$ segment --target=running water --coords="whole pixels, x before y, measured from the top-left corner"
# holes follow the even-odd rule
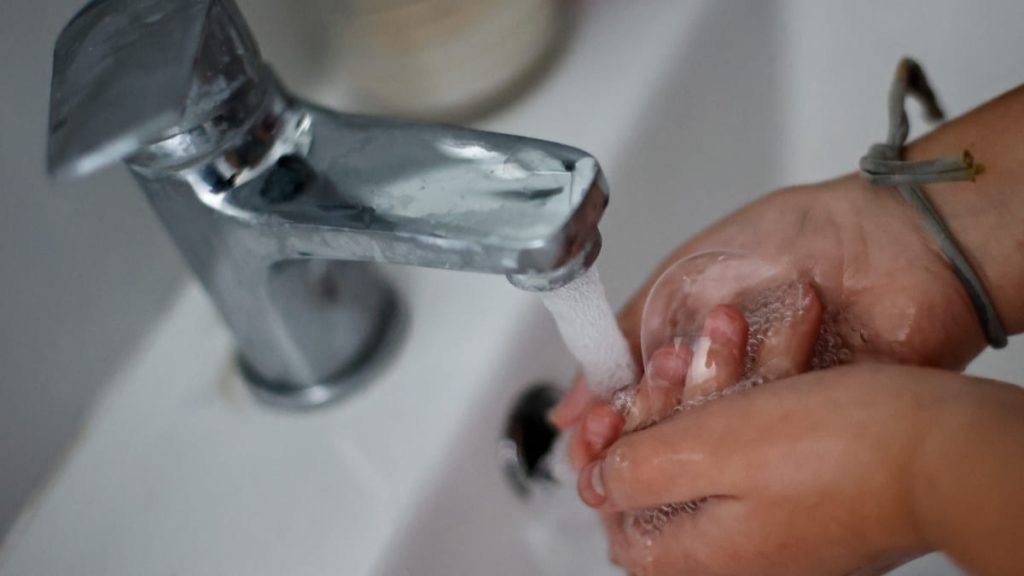
[[[607,397],[617,390],[636,383],[639,376],[627,341],[620,331],[614,314],[608,301],[596,267],[592,268],[564,287],[540,294],[542,301],[554,318],[564,341],[581,366],[590,389],[598,396]]]
[[[556,479],[556,483],[538,487],[532,495],[530,506],[534,509],[524,537],[538,561],[537,567],[543,576],[558,576],[569,573],[608,574],[612,572],[612,566],[599,551],[604,547],[604,532],[592,513],[576,496],[576,475],[567,458],[570,435],[563,433],[547,455],[547,467]],[[596,269],[592,268],[563,288],[540,293],[541,300],[552,315],[567,346],[578,362],[592,391],[598,396],[609,397],[615,392],[636,384],[639,376],[628,343],[619,328]],[[566,554],[566,550],[593,550],[592,554]]]

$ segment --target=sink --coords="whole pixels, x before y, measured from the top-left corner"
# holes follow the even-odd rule
[[[548,316],[533,296],[516,290],[501,278],[415,269],[388,269],[412,313],[403,348],[367,389],[338,405],[308,413],[286,413],[262,407],[249,397],[236,370],[230,337],[197,285],[189,284],[99,399],[81,437],[8,535],[0,556],[0,575],[47,574],[345,574],[375,576],[620,574],[606,563],[604,542],[591,514],[575,501],[572,486],[538,487],[523,498],[503,474],[498,445],[508,413],[523,390],[540,382],[567,383],[575,369]],[[621,304],[660,258],[682,239],[772,187],[851,170],[866,146],[883,135],[885,92],[897,57],[910,52],[927,66],[950,112],[959,113],[1020,81],[1015,23],[1024,15],[1013,0],[992,4],[983,16],[953,0],[910,2],[887,8],[887,23],[876,23],[859,2],[822,4],[808,0],[737,3],[661,0],[638,3],[582,1],[581,20],[562,60],[536,90],[480,127],[577,144],[601,159],[614,191],[598,265],[614,304]],[[971,371],[1005,379],[1021,374],[1021,354],[985,355]],[[897,575],[961,573],[939,555],[901,567]],[[305,90],[318,101],[339,106],[342,90],[329,77]],[[968,18],[992,21],[957,33],[978,38],[949,44],[949,29]],[[930,12],[950,15],[927,29],[913,25],[926,4]],[[860,40],[869,32],[876,40],[866,47]]]

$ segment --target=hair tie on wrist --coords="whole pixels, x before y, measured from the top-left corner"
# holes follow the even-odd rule
[[[920,65],[906,57],[899,63],[889,96],[889,132],[885,143],[873,145],[860,161],[860,174],[871,184],[877,186],[896,186],[904,200],[912,205],[923,218],[926,228],[953,269],[966,291],[979,319],[989,345],[996,349],[1006,347],[1007,336],[987,290],[941,217],[918,185],[922,184],[955,181],[973,181],[980,170],[968,150],[956,157],[912,162],[902,160],[903,148],[909,133],[909,123],[905,109],[906,96],[914,96],[923,105],[928,121],[942,122],[944,115]]]

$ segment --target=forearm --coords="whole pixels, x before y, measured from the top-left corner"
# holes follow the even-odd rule
[[[932,547],[944,550],[972,574],[987,575],[1024,574],[1024,413],[1024,391],[1012,385],[961,377],[944,388],[950,400],[922,448],[916,493],[916,505],[919,528]]]
[[[1024,299],[1019,297],[1024,285],[1024,85],[943,126],[908,147],[907,159],[916,160],[959,155],[966,148],[984,168],[975,182],[963,182],[936,184],[923,187],[942,215],[988,289],[1007,331],[1012,334],[1024,332]]]

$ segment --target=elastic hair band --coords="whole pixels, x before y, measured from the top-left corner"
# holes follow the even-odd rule
[[[904,200],[912,205],[923,218],[926,228],[950,264],[966,291],[979,319],[988,342],[994,348],[1004,348],[1007,343],[1007,336],[987,290],[941,217],[918,184],[957,181],[973,181],[980,170],[968,150],[957,157],[911,162],[902,160],[903,148],[909,133],[909,123],[905,109],[906,96],[913,96],[922,104],[928,121],[939,122],[944,119],[944,115],[920,65],[911,59],[905,58],[899,63],[889,96],[889,128],[887,142],[873,145],[860,161],[860,174],[871,184],[877,186],[896,186]]]

